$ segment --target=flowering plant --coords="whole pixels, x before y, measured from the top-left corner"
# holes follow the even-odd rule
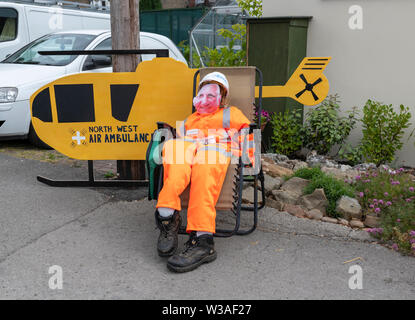
[[[355,179],[348,182],[355,188],[357,197],[364,210],[368,213],[373,213],[379,216],[384,209],[402,202],[410,202],[415,201],[415,185],[408,174],[405,173],[403,168],[395,170],[391,170],[385,167],[380,169],[367,171],[356,176]]]
[[[261,124],[264,124],[269,122],[271,118],[272,113],[269,112],[263,109],[261,111]],[[255,120],[258,120],[258,112],[259,111],[255,112]]]
[[[411,176],[407,174],[403,168],[393,170],[386,167],[382,167],[376,170],[370,170],[362,173],[355,177],[354,181],[347,181],[355,188],[356,196],[366,214],[374,215],[380,218],[380,228],[374,228],[366,230],[373,236],[391,245],[393,249],[404,253],[415,254],[415,185]]]

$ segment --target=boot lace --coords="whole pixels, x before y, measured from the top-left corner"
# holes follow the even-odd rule
[[[167,238],[173,236],[174,232],[173,231],[174,227],[173,225],[173,221],[169,221],[168,223],[164,223],[160,221],[156,227],[156,229],[160,229],[161,233],[161,235],[165,238]]]
[[[182,253],[183,255],[187,255],[190,254],[193,249],[196,248],[199,242],[199,239],[195,236],[191,236],[187,242],[185,243],[185,247]]]

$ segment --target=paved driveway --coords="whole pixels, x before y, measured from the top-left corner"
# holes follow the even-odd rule
[[[166,268],[165,259],[158,257],[155,247],[157,236],[153,219],[154,203],[146,200],[146,189],[132,190],[74,188],[51,188],[36,181],[37,175],[66,179],[87,179],[86,169],[15,158],[0,153],[0,299],[249,299],[415,299],[415,260],[376,244],[363,232],[356,232],[342,226],[296,218],[269,208],[262,210],[258,230],[249,236],[215,239],[218,256],[217,260],[187,274],[173,274]],[[362,271],[362,289],[349,289],[349,279],[358,275]],[[221,216],[218,223],[226,224],[228,219]],[[59,279],[60,271],[63,279],[61,290]],[[185,236],[180,236],[181,245],[185,240]]]

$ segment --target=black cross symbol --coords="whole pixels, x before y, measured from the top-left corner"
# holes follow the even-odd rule
[[[302,95],[307,91],[309,91],[311,92],[313,96],[315,101],[316,101],[319,99],[317,95],[315,94],[313,90],[314,86],[323,81],[322,80],[321,78],[320,78],[316,80],[313,84],[308,83],[308,82],[303,74],[301,74],[300,77],[305,83],[306,85],[305,89],[296,94],[297,99],[298,98]]]

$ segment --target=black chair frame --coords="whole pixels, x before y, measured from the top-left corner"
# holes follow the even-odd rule
[[[264,176],[261,164],[259,162],[260,169],[258,174],[249,176],[244,176],[244,165],[242,162],[242,157],[239,157],[238,163],[235,169],[234,179],[234,186],[233,191],[234,195],[233,206],[231,210],[235,217],[235,224],[233,229],[216,229],[215,237],[230,237],[234,235],[247,235],[251,233],[256,229],[258,222],[258,211],[264,207],[266,202],[264,184]],[[244,183],[254,183],[254,203],[251,205],[242,205],[242,195]],[[246,230],[240,230],[241,218],[241,211],[246,211],[253,212],[253,226]],[[258,115],[261,115],[262,107],[262,89],[263,81],[262,72],[256,67],[256,72],[258,77],[259,87],[259,94],[258,103],[253,106]],[[163,166],[159,165],[156,170],[158,175],[157,187],[157,197],[163,185]],[[257,123],[252,123],[249,128],[249,134],[253,133],[253,130],[261,127],[261,117],[257,116]],[[163,122],[157,122],[158,129],[170,129],[175,138],[175,129]],[[194,74],[193,97],[196,95],[197,81],[200,70],[199,70]],[[258,183],[261,183],[262,197],[261,205],[258,205]],[[187,234],[185,226],[179,229],[179,234]],[[193,107],[193,112],[195,111]]]

